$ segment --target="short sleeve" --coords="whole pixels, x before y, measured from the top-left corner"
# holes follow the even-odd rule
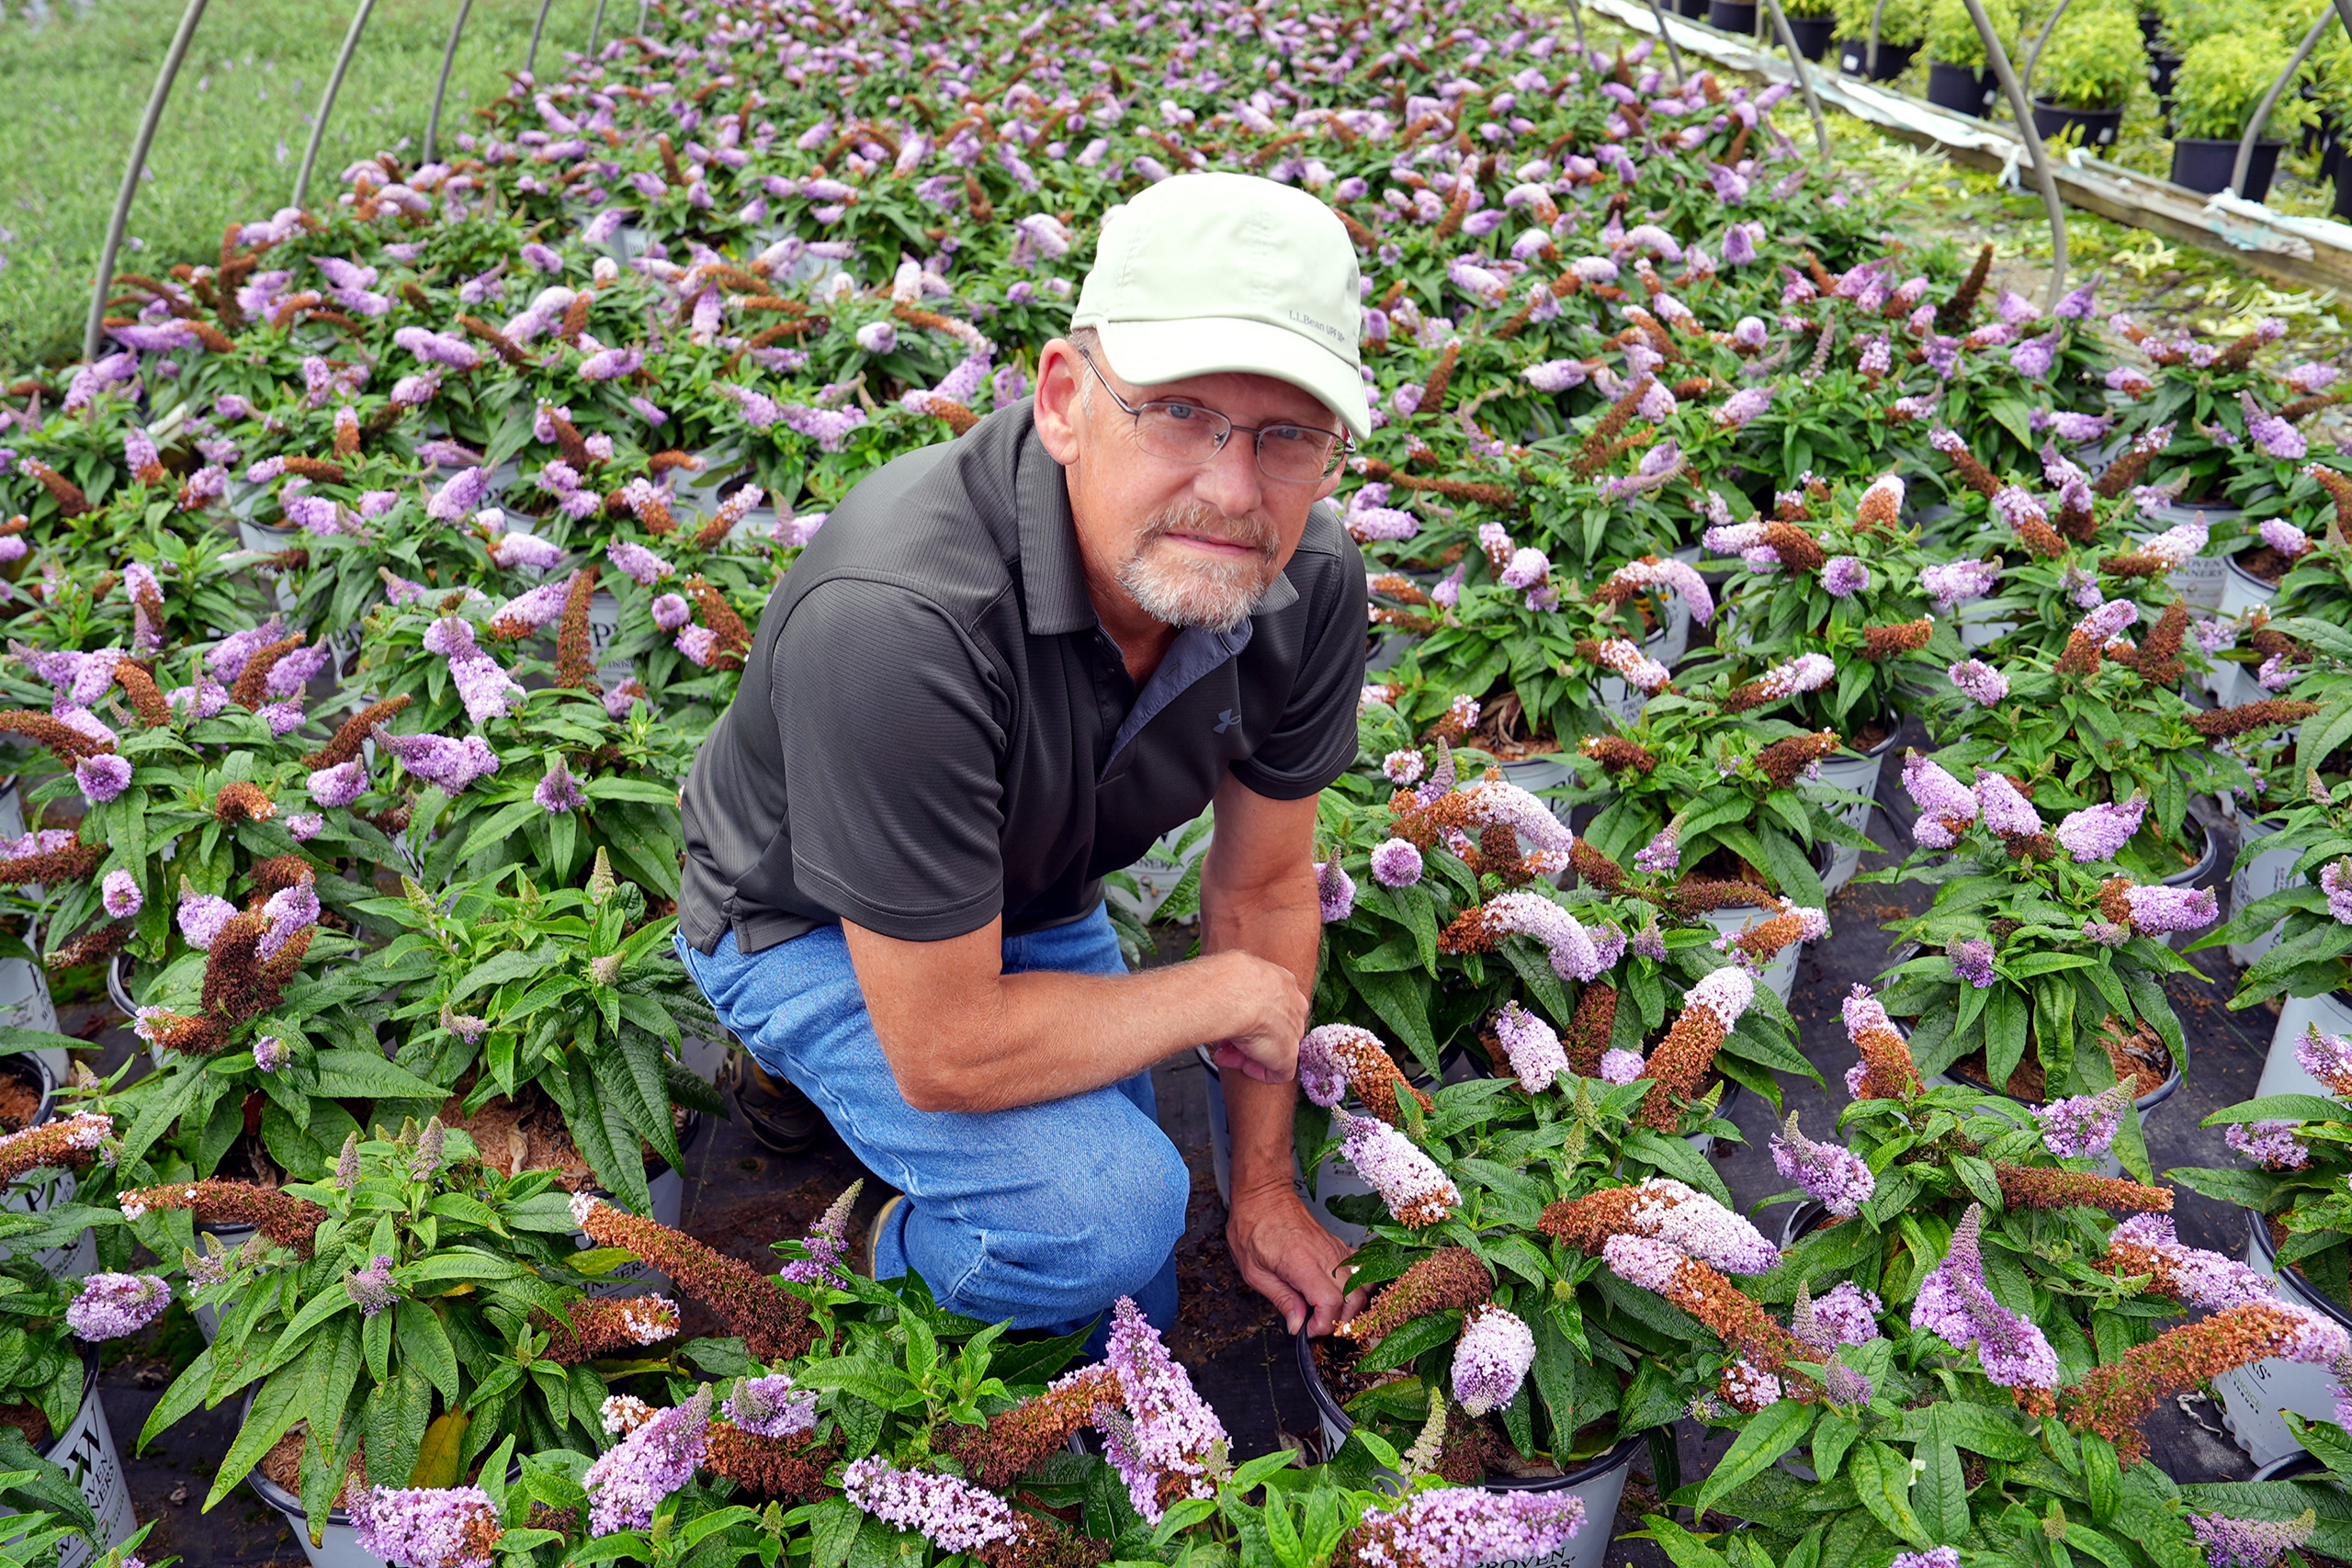
[[[976,645],[919,592],[893,584],[838,578],[815,588],[795,607],[776,639],[773,698],[785,757],[794,880],[803,891],[851,922],[900,941],[939,942],[981,929],[1002,909],[1001,774],[1010,706],[1003,680]]]
[[[1363,559],[1352,541],[1344,536],[1336,569],[1323,572],[1314,592],[1302,596],[1301,609],[1311,609],[1303,655],[1288,702],[1275,728],[1251,756],[1232,764],[1233,776],[1252,791],[1270,799],[1296,799],[1317,793],[1337,780],[1354,761],[1358,749],[1358,702],[1363,682],[1366,656],[1363,605],[1368,602]]]

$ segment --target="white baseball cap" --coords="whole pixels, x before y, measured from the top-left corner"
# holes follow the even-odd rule
[[[1093,266],[1084,280],[1070,326],[1096,328],[1114,371],[1132,384],[1149,386],[1212,373],[1255,373],[1281,378],[1316,396],[1361,440],[1372,428],[1359,360],[1360,285],[1355,248],[1339,217],[1317,197],[1263,177],[1220,172],[1188,174],[1162,180],[1104,216]]]

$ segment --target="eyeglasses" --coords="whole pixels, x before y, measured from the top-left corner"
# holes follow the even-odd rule
[[[1079,353],[1121,410],[1134,419],[1138,444],[1152,456],[1190,466],[1203,466],[1215,459],[1236,432],[1253,436],[1256,466],[1268,479],[1290,482],[1318,482],[1338,472],[1350,449],[1340,434],[1286,423],[1259,428],[1238,425],[1221,413],[1187,401],[1162,399],[1131,406],[1110,384],[1085,349]]]

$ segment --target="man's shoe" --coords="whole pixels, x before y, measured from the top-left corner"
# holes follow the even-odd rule
[[[781,1156],[794,1156],[807,1152],[828,1123],[810,1100],[787,1080],[764,1072],[747,1050],[738,1050],[729,1059],[723,1086],[734,1120],[765,1148]]]
[[[867,1227],[856,1264],[856,1271],[862,1276],[870,1280],[874,1278],[878,1241],[884,1227],[899,1205],[904,1201],[904,1194],[893,1193],[883,1203]]]

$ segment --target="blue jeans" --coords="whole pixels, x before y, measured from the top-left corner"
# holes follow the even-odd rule
[[[1162,1333],[1173,1328],[1178,1303],[1173,1247],[1183,1233],[1191,1177],[1181,1156],[1159,1126],[1148,1072],[1070,1098],[993,1112],[921,1112],[905,1102],[875,1032],[841,928],[835,924],[744,956],[730,933],[707,956],[680,941],[681,957],[721,1020],[763,1067],[808,1093],[865,1168],[906,1194],[876,1241],[876,1277],[919,1272],[944,1307],[976,1318],[1067,1335],[1104,1314],[1119,1295],[1132,1296]],[[1002,970],[1124,974],[1126,970],[1106,914],[1101,908],[1080,920],[1003,940]],[[1098,1355],[1107,1328],[1097,1325],[1089,1348]]]

